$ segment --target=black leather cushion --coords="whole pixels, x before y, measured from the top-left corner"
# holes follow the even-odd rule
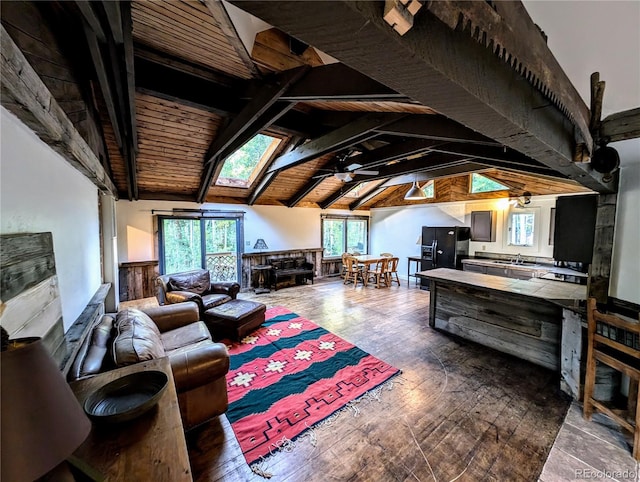
[[[225,294],[212,294],[210,295],[206,295],[202,297],[202,302],[204,310],[205,311],[209,309],[227,302],[233,298]]]
[[[283,262],[283,269],[291,269],[295,268],[295,261],[292,259],[288,259]]]
[[[295,264],[297,268],[304,267],[302,266],[306,263],[306,259],[304,258],[296,258],[295,260]]]
[[[202,294],[209,291],[210,287],[210,276],[208,270],[203,270],[202,272],[183,274],[178,274],[170,277],[169,284],[170,289],[176,291],[189,291],[198,294]]]
[[[275,260],[271,262],[271,266],[275,269],[281,269],[283,268],[283,264],[282,261],[275,261]]]

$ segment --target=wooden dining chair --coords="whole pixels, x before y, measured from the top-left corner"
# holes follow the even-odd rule
[[[347,284],[348,282],[352,282],[354,286],[354,290],[357,286],[358,281],[359,279],[366,288],[367,283],[367,279],[361,266],[357,264],[357,259],[351,256],[347,256],[345,260],[346,262],[346,268],[344,280],[344,284]]]
[[[380,258],[367,272],[367,276],[368,280],[374,280],[376,288],[380,288],[382,284],[386,287],[390,286],[389,285],[387,279],[387,275],[386,271],[389,258]]]
[[[590,420],[594,410],[599,411],[613,420],[633,435],[633,446],[632,453],[635,460],[640,460],[640,411],[637,407],[640,375],[640,323],[627,321],[618,316],[611,314],[603,314],[597,310],[595,298],[589,298],[587,307],[588,329],[588,338],[583,413],[584,419]],[[604,364],[627,375],[630,379],[627,404],[626,410],[620,410],[593,398],[594,389],[597,366],[597,362]]]
[[[340,274],[341,278],[343,278],[344,280],[347,270],[347,263],[346,258],[350,256],[351,255],[347,252],[344,252],[342,255],[342,265]]]
[[[392,257],[388,259],[386,271],[386,278],[388,286],[391,286],[391,283],[395,281],[400,287],[400,283],[397,269],[399,261],[399,257]]]

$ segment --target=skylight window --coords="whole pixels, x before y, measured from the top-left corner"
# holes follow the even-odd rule
[[[276,150],[281,141],[281,139],[262,134],[258,134],[250,140],[228,157],[225,161],[220,174],[215,185],[246,188],[253,182],[263,167]]]
[[[362,182],[358,184],[356,188],[352,189],[349,193],[345,194],[345,197],[358,198],[362,196],[368,192],[372,190],[376,183],[375,181],[369,181],[365,182]]]
[[[434,186],[434,181],[430,180],[421,188],[425,194],[427,198],[433,198],[435,197]]]
[[[508,190],[511,189],[507,186],[483,175],[475,173],[471,174],[471,186],[470,193],[478,193],[498,191]]]

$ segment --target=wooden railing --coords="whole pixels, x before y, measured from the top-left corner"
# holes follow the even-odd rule
[[[238,259],[236,254],[231,252],[227,252],[223,253],[207,253],[205,256],[207,269],[210,271],[211,281],[238,281],[237,264]]]

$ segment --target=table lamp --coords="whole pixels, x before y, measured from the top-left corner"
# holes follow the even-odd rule
[[[1,411],[0,427],[1,433],[1,457],[0,478],[4,481],[32,481],[46,474],[70,457],[86,438],[91,430],[91,423],[73,393],[53,359],[39,338],[22,338],[4,342],[0,355]]]
[[[268,247],[264,239],[260,238],[256,240],[256,242],[253,248],[253,249],[260,250],[264,250],[268,249]]]

